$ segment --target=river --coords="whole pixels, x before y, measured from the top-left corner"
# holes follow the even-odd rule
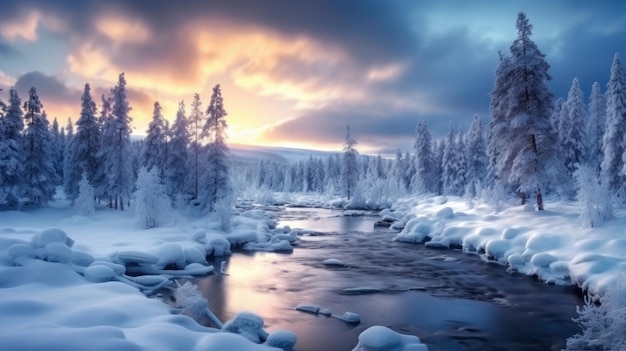
[[[266,330],[288,329],[298,334],[297,351],[350,351],[356,344],[359,333],[373,325],[385,325],[401,333],[418,335],[431,351],[477,350],[561,350],[565,345],[565,339],[579,331],[571,319],[576,315],[575,306],[583,303],[574,287],[552,286],[537,281],[530,277],[507,273],[504,266],[484,261],[478,256],[454,250],[427,249],[422,245],[393,242],[394,231],[372,228],[377,217],[340,217],[337,210],[290,208],[281,214],[279,225],[315,230],[314,234],[302,236],[292,254],[235,252],[229,257],[216,258],[213,264],[218,268],[225,259],[226,275],[219,273],[194,281],[209,301],[212,311],[223,321],[230,319],[240,310],[252,311],[264,318]],[[298,304],[314,304],[340,315],[347,311],[359,314],[362,322],[355,326],[331,317],[309,314],[294,310]],[[347,267],[328,267],[321,262],[333,257],[344,262]],[[367,294],[354,294],[349,288],[374,288]]]

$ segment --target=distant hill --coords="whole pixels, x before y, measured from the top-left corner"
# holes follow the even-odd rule
[[[281,147],[261,146],[234,144],[229,144],[231,156],[241,159],[269,160],[279,162],[284,162],[288,163],[306,159],[310,156],[326,158],[329,155],[341,152],[331,152],[314,150]]]

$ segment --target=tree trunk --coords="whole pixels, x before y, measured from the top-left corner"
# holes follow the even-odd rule
[[[540,187],[537,187],[536,191],[537,203],[537,209],[540,211],[544,210],[543,201],[542,195]]]
[[[526,203],[526,192],[522,192],[520,193],[521,201],[521,205],[525,205]]]
[[[120,210],[123,211],[124,211],[124,205],[123,198],[120,194]]]
[[[118,207],[118,198],[117,194],[114,198],[114,207],[117,211]]]
[[[112,210],[113,206],[113,200],[111,195],[109,195],[109,206],[108,204],[109,208],[111,208]]]
[[[538,156],[538,150],[536,141],[536,137],[533,133],[530,137],[531,139],[531,144],[533,151],[535,155],[535,171],[536,175],[539,171]],[[541,190],[539,184],[537,184],[536,188],[537,206],[537,210],[540,211],[544,210],[543,204],[543,200]]]

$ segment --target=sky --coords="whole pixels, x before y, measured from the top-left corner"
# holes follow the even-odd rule
[[[499,51],[506,54],[516,35],[515,22],[518,12],[525,11],[534,27],[533,38],[551,66],[551,87],[556,97],[565,97],[574,77],[578,77],[587,97],[595,80],[605,88],[613,56],[626,44],[626,2],[568,0],[484,1],[452,0],[433,1],[373,0],[233,0],[225,1],[107,0],[59,0],[55,1],[3,0],[0,15],[0,97],[7,102],[9,88],[14,86],[23,99],[31,86],[35,86],[50,120],[56,117],[63,126],[69,117],[77,121],[84,84],[90,83],[96,103],[115,86],[120,72],[125,72],[135,134],[145,134],[155,101],[161,102],[165,118],[173,122],[180,100],[189,107],[195,92],[200,94],[203,110],[208,106],[213,86],[221,84],[231,143],[295,147],[324,150],[341,150],[347,124],[361,153],[386,154],[409,150],[415,138],[415,127],[420,120],[426,121],[434,138],[445,136],[450,122],[467,130],[475,113],[487,124],[489,117],[489,98]]]

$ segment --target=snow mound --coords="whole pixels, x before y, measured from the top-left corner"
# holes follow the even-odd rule
[[[115,271],[109,267],[105,265],[96,264],[88,267],[84,269],[84,275],[86,279],[92,282],[98,283],[115,280],[117,276]]]
[[[119,251],[114,257],[116,261],[126,266],[131,265],[156,265],[160,258],[153,254],[145,252],[130,250],[126,251]]]
[[[68,237],[66,233],[62,230],[58,228],[47,228],[38,233],[33,237],[31,242],[35,248],[44,248],[48,244],[53,242],[65,244],[66,246],[71,247],[73,246],[74,242],[71,238]]]
[[[428,351],[427,346],[421,343],[421,340],[416,336],[400,334],[384,326],[372,326],[361,333],[358,338],[358,343],[352,351]]]
[[[344,262],[338,259],[332,258],[328,259],[327,259],[322,262],[324,266],[339,267],[345,267],[346,265]]]
[[[342,315],[333,315],[331,316],[335,318],[350,324],[358,324],[361,322],[360,315],[356,313],[350,312],[344,312],[344,314]]]
[[[318,314],[320,312],[321,308],[320,306],[316,305],[307,304],[303,304],[295,307],[296,310],[298,311],[310,313],[314,314]]]
[[[251,312],[244,311],[236,314],[234,318],[223,325],[222,330],[228,332],[238,334],[255,343],[260,343],[261,340],[267,338],[267,333],[262,328],[264,323],[261,317]]]
[[[212,237],[208,242],[208,246],[206,250],[206,255],[221,256],[225,256],[231,254],[231,242],[226,239],[222,237]]]
[[[185,267],[186,262],[186,258],[185,253],[182,247],[175,243],[166,243],[157,248],[156,254],[158,258],[156,265],[159,269],[172,269],[176,270]]]
[[[43,251],[43,255],[40,257],[44,260],[51,262],[68,263],[72,259],[73,253],[71,248],[67,246],[65,242],[51,242],[46,244]]]
[[[444,207],[436,213],[435,217],[441,219],[449,219],[454,217],[454,211],[449,207]]]
[[[295,345],[297,341],[296,334],[290,331],[284,330],[276,330],[270,334],[264,344],[265,345],[270,347],[274,347],[282,349],[284,351],[291,351]]]

